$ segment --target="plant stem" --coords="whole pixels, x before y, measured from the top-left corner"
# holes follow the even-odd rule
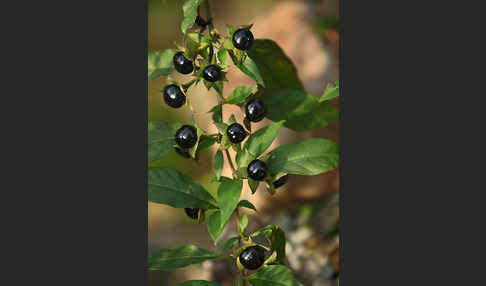
[[[236,170],[234,166],[230,155],[228,149],[225,150],[227,158],[227,159],[233,172],[233,175],[236,171]]]
[[[212,21],[212,16],[210,6],[209,0],[207,0],[203,2],[203,6],[205,7],[205,11],[208,23],[208,28],[210,34],[211,32],[214,28]]]

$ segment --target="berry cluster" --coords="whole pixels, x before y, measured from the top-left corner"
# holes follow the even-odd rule
[[[232,44],[235,53],[245,54],[253,45],[254,37],[248,26],[236,29],[231,36],[231,40],[227,39],[223,44],[219,35],[211,29],[211,20],[207,21],[198,16],[195,23],[201,28],[200,34],[209,26],[209,35],[206,39],[208,44],[202,49],[190,49],[182,48],[173,55],[173,64],[176,71],[184,75],[190,75],[194,77],[193,81],[182,85],[175,82],[170,82],[163,88],[163,99],[168,106],[177,109],[188,103],[186,96],[187,89],[194,83],[204,81],[208,90],[219,82],[226,81],[223,69],[224,65],[215,56],[214,47],[225,48]],[[174,135],[176,144],[174,148],[177,153],[184,158],[193,158],[195,153],[194,149],[201,138],[198,138],[198,129],[194,121],[193,124],[186,124],[177,129]],[[245,112],[245,125],[251,132],[251,122],[261,122],[267,114],[267,108],[263,100],[255,93],[248,96],[244,103],[239,104]],[[226,139],[235,148],[241,148],[240,144],[251,134],[242,125],[234,121],[222,128],[218,126],[220,132],[213,137],[221,146]],[[256,181],[264,181],[273,185],[275,189],[285,184],[287,180],[287,175],[281,177],[276,180],[268,172],[266,163],[259,159],[254,159],[246,165],[247,177]],[[265,249],[257,245],[252,245],[244,248],[238,256],[238,260],[243,267],[250,270],[255,270],[262,266],[265,260]],[[197,208],[185,208],[186,215],[193,220],[200,220],[204,210]],[[221,95],[218,99],[220,105],[225,103],[221,91],[216,90]],[[233,169],[235,175],[246,178]],[[222,119],[222,108],[218,111]],[[217,123],[222,123],[220,119]]]

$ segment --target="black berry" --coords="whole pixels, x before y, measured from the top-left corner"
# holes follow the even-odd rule
[[[194,220],[198,219],[199,209],[200,208],[185,208],[185,212],[189,218],[194,219]]]
[[[288,179],[288,175],[285,175],[281,177],[277,180],[273,182],[273,185],[275,189],[276,189],[282,186],[286,183]]]
[[[181,156],[185,158],[189,158],[192,156],[184,149],[182,149],[178,147],[174,147],[175,151]]]
[[[175,136],[175,140],[178,145],[183,148],[186,149],[193,147],[196,144],[197,140],[197,131],[195,127],[188,125],[184,125],[176,131]]]
[[[246,108],[245,110],[246,116],[250,121],[254,122],[258,122],[262,120],[265,117],[266,113],[266,108],[262,100],[257,98],[251,100],[246,104]]]
[[[174,55],[173,60],[174,66],[176,70],[180,73],[185,74],[189,74],[193,71],[194,67],[193,66],[193,62],[188,59],[185,57],[183,52],[179,52]]]
[[[267,174],[267,169],[266,165],[263,161],[256,159],[249,163],[247,170],[248,171],[248,175],[251,179],[259,181],[263,180],[266,176]]]
[[[205,67],[203,71],[203,76],[205,80],[211,82],[215,82],[219,80],[221,76],[221,69],[216,65],[210,65],[206,67]]]
[[[265,258],[265,251],[262,247],[258,246],[252,246],[243,250],[239,256],[239,260],[240,262],[246,269],[253,270],[257,269],[263,265]]]
[[[251,31],[247,29],[238,29],[233,35],[232,40],[234,47],[240,50],[247,50],[252,46],[254,39],[254,37]]]
[[[237,123],[233,123],[227,128],[227,132],[226,132],[229,139],[232,143],[238,143],[242,142],[245,138],[247,134],[242,125],[241,125]]]
[[[175,108],[178,108],[185,104],[186,100],[186,97],[178,86],[174,84],[173,84],[166,86],[164,90],[164,100],[168,106]]]

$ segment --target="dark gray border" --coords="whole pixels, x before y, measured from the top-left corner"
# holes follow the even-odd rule
[[[6,72],[2,86],[13,85],[11,90],[2,92],[2,100],[19,100],[16,111],[11,103],[1,105],[14,112],[2,122],[13,129],[13,134],[2,133],[3,142],[12,140],[12,146],[2,149],[12,157],[11,162],[3,155],[4,171],[1,182],[9,184],[1,188],[4,214],[3,237],[12,239],[4,242],[2,257],[7,261],[3,277],[11,275],[11,280],[0,284],[31,285],[38,284],[61,285],[146,285],[147,237],[147,11],[147,1],[87,1],[73,3],[23,2],[17,8],[3,9],[14,18],[5,21],[8,32],[3,39],[13,50],[3,54],[14,62],[10,68],[3,61],[2,66]],[[13,170],[19,174],[15,179]]]

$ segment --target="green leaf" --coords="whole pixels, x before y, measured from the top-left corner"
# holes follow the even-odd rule
[[[319,102],[323,102],[339,96],[339,81],[334,82],[336,83],[329,83],[326,88],[322,96],[319,100]]]
[[[223,105],[219,104],[215,106],[207,113],[213,113],[212,118],[214,122],[217,122],[222,123],[222,106]]]
[[[286,241],[285,234],[281,228],[275,225],[269,225],[250,235],[253,237],[260,235],[264,235],[269,242],[273,250],[277,251],[277,260],[282,264],[286,264],[286,258],[285,247]]]
[[[169,123],[162,121],[149,121],[148,126],[148,148],[149,162],[153,161],[162,157],[174,149],[175,141],[174,133],[183,125],[180,123]]]
[[[251,190],[252,194],[254,194],[256,192],[260,182],[252,179],[250,178],[248,178],[248,184]]]
[[[242,190],[243,182],[241,179],[235,179],[226,182],[222,182],[218,188],[218,194],[219,204],[221,212],[221,219],[220,224],[225,225],[230,218],[236,208],[237,207]]]
[[[256,158],[247,151],[249,150],[244,149],[243,152],[237,154],[236,159],[236,161],[238,168],[246,168],[249,163]]]
[[[226,69],[227,67],[226,53],[226,49],[222,48],[218,51],[217,56],[217,57],[219,61],[220,65],[222,69]]]
[[[218,150],[215,155],[214,164],[215,169],[216,173],[216,177],[219,182],[221,175],[224,163],[224,159],[223,154],[221,150]]]
[[[225,103],[230,104],[240,104],[244,102],[245,102],[246,98],[253,94],[254,91],[256,90],[257,86],[238,86],[229,94],[225,101]]]
[[[239,240],[240,237],[238,236],[230,238],[225,242],[225,243],[222,248],[223,249],[221,250],[232,249],[235,242]]]
[[[239,202],[237,207],[243,207],[247,208],[252,209],[255,211],[257,211],[256,207],[250,202],[247,200],[242,200]]]
[[[295,66],[276,43],[270,40],[262,39],[257,39],[248,51],[248,55],[256,64],[265,84],[265,89],[258,93],[259,97],[264,101],[268,109],[267,118],[275,121],[286,120],[285,126],[297,131],[301,131],[310,130],[323,127],[329,124],[337,122],[339,118],[339,114],[337,108],[325,102],[320,103],[318,99],[305,92],[304,88],[298,76]]]
[[[216,138],[205,135],[201,135],[197,149],[197,153],[198,153],[212,146],[212,145],[216,143]]]
[[[181,24],[181,29],[184,34],[185,34],[188,29],[193,25],[196,19],[197,15],[197,10],[198,6],[204,2],[204,0],[185,0],[183,6],[184,18]]]
[[[241,232],[243,233],[246,228],[248,224],[248,217],[244,212],[238,219],[239,224]]]
[[[217,203],[210,193],[206,191],[203,187],[191,179],[185,176],[176,170],[165,167],[160,167],[156,168],[150,168],[148,172],[148,200],[155,203],[166,204],[176,208],[199,208],[204,209],[217,208]]]
[[[304,175],[317,175],[336,168],[339,163],[339,153],[338,144],[328,139],[315,138],[311,138],[298,142],[284,144],[273,150],[268,155],[268,160],[267,162],[268,170],[271,175],[282,173]]]
[[[177,284],[176,286],[218,286],[220,285],[212,282],[211,282],[203,280],[189,280],[191,281],[186,281],[182,283]]]
[[[255,39],[251,48],[247,51],[248,55],[255,63],[263,79],[265,90],[272,91],[283,89],[297,89],[302,90],[304,89],[303,85],[298,77],[297,71],[291,60],[287,57],[283,51],[274,41],[266,39]]]
[[[148,262],[148,270],[166,270],[185,267],[192,264],[198,264],[210,259],[214,259],[220,257],[221,255],[217,253],[206,250],[193,245],[189,245],[175,249],[162,249],[154,253],[149,257]]]
[[[254,133],[250,135],[244,146],[244,148],[248,150],[248,152],[256,158],[263,154],[276,138],[280,129],[285,121],[280,121],[271,124],[265,127],[258,130]]]
[[[265,84],[258,68],[254,61],[249,57],[245,58],[242,64],[239,63],[235,55],[232,50],[227,50],[235,66],[246,75],[252,79],[259,85],[265,86]]]
[[[264,101],[268,111],[266,116],[273,121],[287,120],[284,125],[293,130],[300,132],[324,127],[330,124],[335,123],[339,120],[339,110],[334,106],[326,102],[319,103],[318,99],[302,90],[281,89],[273,92],[271,92],[266,89],[263,93],[258,95]]]
[[[173,57],[176,51],[172,49],[167,49],[165,50],[161,50],[153,51],[148,53],[148,80],[149,82],[158,77],[162,76],[166,76],[172,73],[174,69],[173,61]]]
[[[221,225],[221,211],[218,210],[209,216],[207,226],[208,224],[208,231],[213,239],[214,243],[214,245],[216,245],[223,232],[226,225],[226,224]]]
[[[302,284],[295,279],[290,269],[285,266],[281,265],[270,265],[262,268],[256,273],[248,277],[249,282],[254,286],[301,286]]]

